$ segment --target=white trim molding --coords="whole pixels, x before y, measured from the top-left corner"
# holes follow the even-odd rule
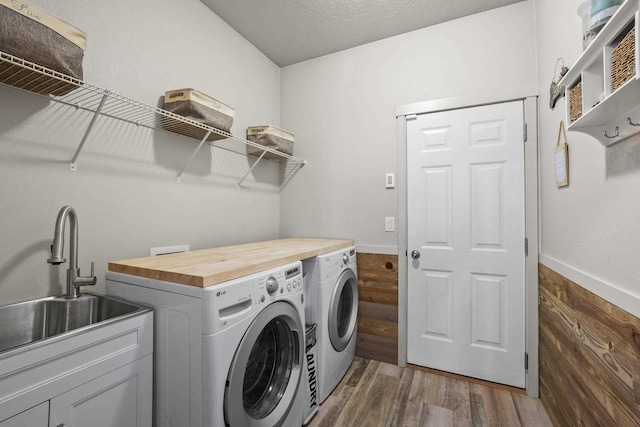
[[[409,104],[396,107],[396,117],[418,114],[428,113],[463,108],[470,106],[478,106],[523,99],[538,96],[538,89],[537,85],[527,85],[503,89],[503,90],[492,93],[476,94],[465,96],[432,100]]]
[[[549,268],[589,291],[633,315],[640,318],[640,295],[632,293],[600,279],[578,269],[568,265],[559,260],[546,255],[539,254],[539,262]]]
[[[356,252],[361,253],[375,254],[388,255],[398,255],[398,246],[374,245],[364,245],[356,243]]]

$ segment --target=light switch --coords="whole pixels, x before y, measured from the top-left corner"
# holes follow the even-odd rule
[[[385,180],[385,188],[387,189],[391,189],[395,188],[395,178],[394,173],[386,173]]]

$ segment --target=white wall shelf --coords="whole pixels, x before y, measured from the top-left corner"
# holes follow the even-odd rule
[[[153,129],[171,132],[199,140],[200,142],[190,158],[177,175],[177,182],[205,143],[213,147],[232,151],[242,155],[256,157],[255,162],[239,181],[239,187],[242,183],[267,152],[277,156],[277,161],[285,162],[282,186],[287,182],[305,165],[306,161],[233,135],[199,122],[141,102],[46,68],[0,51],[0,82],[4,84],[44,96],[53,101],[95,113],[70,163],[70,170],[75,172],[78,158],[98,118],[102,116]],[[261,150],[261,156],[252,156],[246,152],[247,145]],[[224,140],[232,140],[238,142],[230,148],[228,146],[220,147],[217,143]],[[222,137],[212,141],[207,141],[212,133]]]
[[[640,133],[640,101],[639,22],[640,0],[626,0],[620,7],[558,84],[565,87],[567,129],[591,135],[607,147]],[[634,52],[635,72],[633,76],[617,89],[612,90],[612,53],[626,34],[635,27],[635,48]],[[582,83],[581,98],[582,114],[571,122],[571,106],[570,93],[578,83]]]

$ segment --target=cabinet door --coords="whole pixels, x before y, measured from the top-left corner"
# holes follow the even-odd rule
[[[152,423],[152,355],[148,355],[131,363],[86,383],[50,400],[50,427],[82,427],[86,426],[99,427],[150,427]]]
[[[0,423],[0,427],[23,427],[27,426],[32,427],[45,427],[48,425],[49,413],[49,402],[47,401],[5,420]]]

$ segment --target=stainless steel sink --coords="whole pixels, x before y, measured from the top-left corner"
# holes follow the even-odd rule
[[[92,327],[97,327],[131,316],[136,315],[143,311],[150,311],[147,307],[96,294],[84,293],[75,299],[67,299],[63,296],[44,298],[0,307],[0,353],[33,343],[49,340]]]

